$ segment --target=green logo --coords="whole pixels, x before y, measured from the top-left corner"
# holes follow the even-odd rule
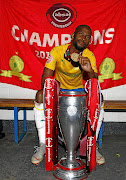
[[[105,58],[99,67],[99,71],[101,75],[99,75],[99,82],[104,82],[104,79],[108,79],[112,78],[112,80],[116,80],[121,79],[124,77],[120,76],[122,73],[123,72],[119,73],[113,73],[113,72],[115,68],[115,61],[114,63],[113,59],[109,58]]]
[[[19,73],[24,69],[24,63],[22,59],[18,56],[17,55],[13,55],[10,59],[9,62],[9,66],[11,70],[5,71],[7,70],[1,70],[2,72],[0,75],[0,76],[11,77],[13,76],[11,75],[19,77],[20,80],[28,82],[33,82],[28,78],[31,78],[31,76],[24,75],[23,73]]]

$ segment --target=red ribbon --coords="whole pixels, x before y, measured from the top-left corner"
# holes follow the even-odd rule
[[[88,126],[88,135],[84,136],[81,141],[80,144],[80,155],[85,156],[87,155],[87,164],[89,167],[90,173],[92,170],[96,170],[96,131],[97,125],[99,114],[99,97],[98,84],[98,80],[93,78],[89,80],[88,79],[87,87],[86,87],[88,91],[88,112],[87,116]]]
[[[45,111],[46,127],[46,171],[51,171],[53,168],[53,160],[52,162],[53,158],[53,107],[54,91],[54,78],[52,77],[50,77],[45,80]]]
[[[91,173],[92,170],[96,170],[96,131],[97,125],[99,114],[99,99],[98,84],[98,80],[93,78],[89,80],[87,85],[88,93],[88,114],[87,118],[88,122],[88,131],[87,148],[87,157],[89,165],[89,169]]]
[[[46,171],[50,171],[53,170],[53,163],[56,164],[58,160],[58,137],[57,120],[57,101],[59,93],[60,88],[60,84],[53,78],[55,77],[47,77],[45,81],[45,110],[46,128]]]

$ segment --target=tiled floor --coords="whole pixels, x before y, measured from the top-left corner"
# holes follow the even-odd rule
[[[6,137],[2,139],[0,139],[0,180],[54,180],[53,173],[52,171],[48,172],[45,171],[45,157],[43,161],[43,162],[36,166],[31,163],[31,158],[33,154],[35,144],[36,145],[38,145],[38,140],[37,135],[34,131],[34,133],[27,133],[20,143],[17,146],[14,141],[14,134],[10,133],[6,133]],[[97,167],[96,171],[91,172],[87,179],[90,180],[126,180],[126,135],[108,135],[104,136],[103,137],[103,147],[99,150],[104,156],[106,160],[105,164],[101,166],[97,166]],[[59,145],[59,157],[63,156],[65,152],[62,146]]]

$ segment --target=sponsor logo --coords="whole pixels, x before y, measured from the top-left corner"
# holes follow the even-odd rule
[[[93,146],[93,141],[94,137],[90,136],[92,137],[88,137],[88,146]]]
[[[52,120],[52,115],[51,115],[53,110],[50,108],[49,108],[45,111],[47,111],[46,118],[47,116],[47,134],[51,134],[51,125],[50,124]]]
[[[58,3],[53,5],[47,10],[47,11],[46,15],[48,20],[50,23],[51,24],[55,27],[58,28],[65,28],[71,25],[75,20],[77,16],[77,12],[76,11],[70,4],[64,3]]]
[[[52,138],[49,137],[45,139],[47,140],[46,144],[46,148],[47,146],[49,148],[53,146],[52,143]]]
[[[93,141],[94,137],[90,136],[89,138],[88,136],[88,159],[89,163],[91,159],[91,148],[93,145]]]
[[[48,90],[52,89],[52,79],[51,78],[47,78],[46,82],[47,81],[46,87]],[[50,93],[50,91],[47,92]]]
[[[47,58],[46,64],[48,64],[52,62],[53,58],[51,54],[49,54],[48,59]]]
[[[48,162],[52,161],[51,160],[51,152],[50,148],[47,148],[48,152]]]
[[[47,104],[50,105],[50,99],[51,101],[50,96],[50,90],[47,89]]]

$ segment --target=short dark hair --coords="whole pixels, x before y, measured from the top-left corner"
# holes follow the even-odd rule
[[[79,28],[84,27],[88,28],[91,32],[91,36],[92,35],[92,31],[90,27],[87,25],[81,25],[77,26],[77,27],[74,32],[75,34],[77,32]]]

